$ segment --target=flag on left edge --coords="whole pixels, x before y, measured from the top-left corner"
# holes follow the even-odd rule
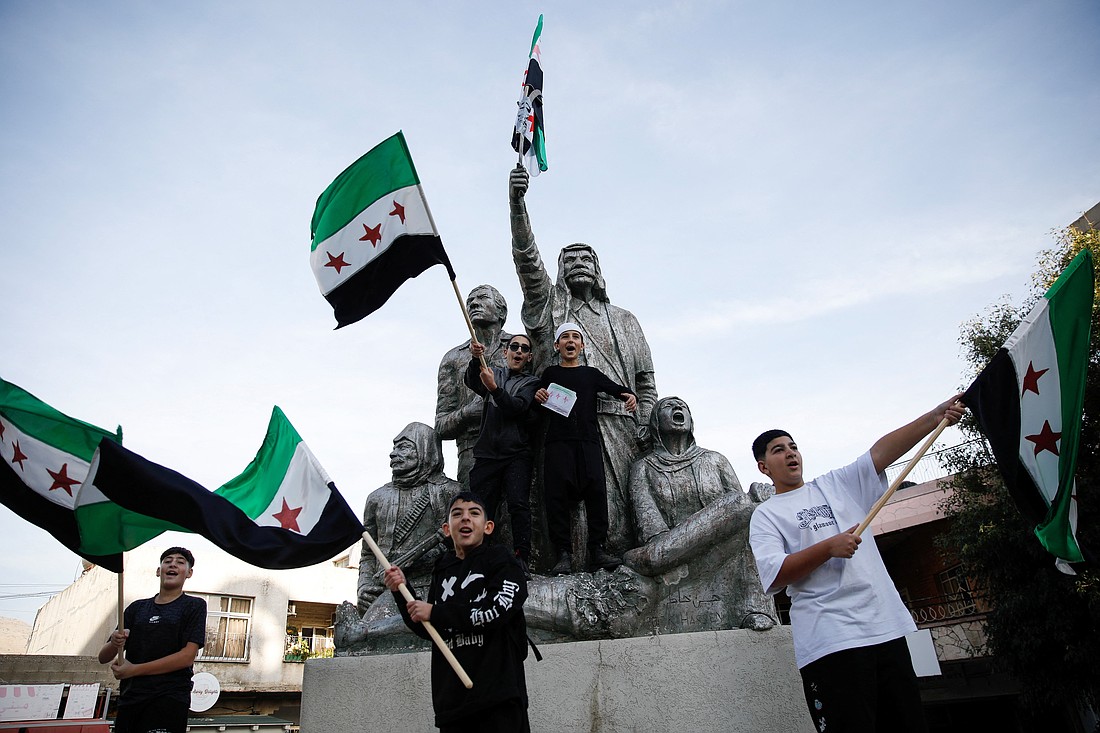
[[[117,504],[134,512],[178,525],[180,529],[201,535],[228,553],[252,565],[272,569],[305,567],[329,560],[359,540],[364,528],[280,408],[274,407],[263,445],[244,472],[213,492],[177,472],[154,463],[108,440],[101,441],[90,466],[88,482]]]
[[[1094,292],[1093,262],[1087,249],[1081,251],[1024,319],[966,392],[962,401],[971,409],[988,439],[1005,484],[1022,514],[1038,523],[1034,531],[1043,546],[1057,558],[1059,570],[1072,572],[1066,563],[1084,560],[1076,538],[1077,515],[1075,473],[1084,404]]]
[[[548,169],[545,142],[544,110],[543,103],[543,71],[541,59],[541,40],[544,17],[540,14],[532,40],[528,66],[524,78],[512,139],[512,148],[523,157],[525,166],[532,177],[537,177],[539,173]]]
[[[311,266],[322,294],[333,308],[339,328],[358,321],[381,307],[403,282],[417,276],[433,265],[444,264],[452,281],[455,275],[431,216],[403,133],[399,131],[373,148],[340,174],[318,198],[311,224]]]
[[[24,519],[44,529],[62,544],[88,561],[115,572],[122,571],[122,555],[117,553],[96,554],[83,549],[74,509],[75,497],[85,479],[96,446],[102,441],[114,444],[121,441],[121,428],[113,433],[64,415],[16,385],[0,379],[0,501]]]

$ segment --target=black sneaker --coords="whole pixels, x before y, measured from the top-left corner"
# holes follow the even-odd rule
[[[572,557],[570,553],[566,551],[562,551],[559,555],[557,563],[553,567],[549,573],[553,576],[566,575],[572,573]]]
[[[601,547],[595,547],[590,550],[589,557],[589,565],[590,569],[595,570],[602,569],[612,571],[619,567],[623,563],[621,558],[608,553]]]

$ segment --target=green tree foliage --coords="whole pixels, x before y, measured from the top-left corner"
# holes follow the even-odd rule
[[[1023,683],[1023,704],[1031,709],[1085,702],[1100,710],[1100,589],[1100,568],[1095,564],[1080,567],[1076,576],[1062,574],[1034,535],[1033,525],[1020,514],[1009,496],[984,441],[978,439],[965,454],[956,455],[951,497],[943,504],[950,528],[940,539],[942,551],[958,559],[985,601],[987,652]],[[1083,247],[1092,250],[1094,261],[1100,264],[1100,232],[1056,231],[1057,246],[1040,254],[1028,301],[1017,308],[1004,298],[964,325],[959,339],[970,371],[967,382],[972,381],[1068,263]],[[1093,564],[1100,552],[1100,491],[1098,480],[1100,441],[1100,285],[1093,311],[1089,369],[1077,473],[1079,522],[1078,539]],[[980,436],[975,421],[968,416],[961,425],[971,437]]]

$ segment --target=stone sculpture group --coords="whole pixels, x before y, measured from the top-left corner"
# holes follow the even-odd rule
[[[634,391],[639,401],[636,414],[627,413],[619,400],[601,400],[598,410],[606,475],[610,526],[607,548],[625,559],[617,570],[549,577],[542,575],[553,562],[542,515],[540,471],[536,468],[532,489],[533,543],[526,613],[531,636],[542,641],[580,640],[743,628],[764,630],[776,624],[775,604],[760,586],[748,540],[748,522],[754,506],[766,497],[757,483],[746,494],[726,457],[696,445],[690,407],[679,397],[658,398],[651,352],[640,325],[631,312],[611,304],[597,255],[587,243],[570,244],[560,251],[556,281],[551,280],[536,245],[526,207],[527,175],[520,167],[510,173],[509,194],[513,257],[523,296],[522,323],[533,344],[535,375],[554,361],[553,336],[556,325],[570,320],[584,328],[586,362]],[[435,427],[413,422],[396,437],[390,457],[394,480],[368,495],[363,522],[392,562],[403,568],[412,585],[422,592],[435,560],[444,549],[441,527],[449,498],[467,484],[481,413],[481,398],[461,383],[470,355],[468,341],[448,351],[440,363]],[[420,648],[424,643],[406,631],[390,594],[382,591],[380,567],[367,549],[361,558],[357,603],[343,603],[336,613],[336,655],[374,654]],[[495,288],[484,284],[471,291],[466,308],[490,364],[510,338],[503,330],[508,306]],[[440,439],[456,439],[459,457],[458,482],[444,476]],[[584,567],[584,522],[577,521],[573,546]],[[505,525],[496,541],[507,541],[507,512],[499,512],[499,522]]]

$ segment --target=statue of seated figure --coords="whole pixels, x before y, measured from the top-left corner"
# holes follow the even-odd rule
[[[613,572],[579,573],[558,577],[535,577],[529,584],[525,611],[532,636],[543,641],[611,638],[744,628],[763,631],[776,625],[775,604],[761,587],[748,541],[748,523],[754,507],[768,495],[763,485],[745,494],[729,461],[719,453],[696,446],[690,409],[682,399],[670,397],[658,400],[647,423],[655,447],[632,464],[629,476],[630,502],[639,545],[624,555],[624,565]]]
[[[444,475],[440,443],[434,428],[414,421],[395,437],[390,457],[393,480],[369,494],[365,506],[363,523],[389,561],[403,569],[409,586],[422,598],[426,596],[433,565],[444,549],[441,527],[445,520],[450,499],[460,490],[460,484]],[[425,646],[420,639],[407,631],[392,596],[382,584],[380,564],[364,542],[359,569],[357,607],[346,602],[338,608],[335,635],[337,653],[341,655],[368,653]]]
[[[631,465],[629,488],[639,546],[625,554],[624,562],[642,575],[661,578],[664,597],[658,601],[656,628],[665,633],[739,628],[766,629],[776,625],[774,603],[760,585],[748,539],[748,525],[755,503],[743,490],[730,463],[722,454],[701,448],[695,443],[693,421],[688,404],[676,396],[659,399],[648,420],[654,448]]]

